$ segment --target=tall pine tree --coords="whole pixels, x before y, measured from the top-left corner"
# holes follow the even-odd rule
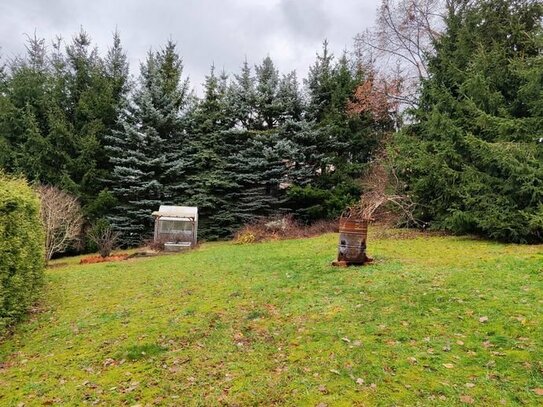
[[[187,203],[199,207],[199,236],[205,239],[213,239],[222,238],[230,235],[235,227],[235,222],[232,213],[235,209],[235,203],[228,200],[229,193],[235,186],[233,179],[226,169],[227,161],[232,152],[225,134],[234,125],[235,120],[230,114],[228,103],[228,77],[224,72],[219,75],[215,74],[215,68],[213,65],[204,83],[204,96],[196,105],[190,113],[188,132],[190,136],[189,149],[187,153],[190,157],[185,174],[187,197]]]
[[[430,77],[423,83],[420,107],[414,113],[414,123],[398,136],[398,159],[402,164],[402,175],[408,185],[409,193],[415,197],[419,204],[418,216],[434,226],[460,233],[475,233],[504,241],[527,242],[543,241],[543,165],[542,144],[537,142],[543,128],[541,96],[543,92],[542,59],[542,28],[543,6],[541,2],[528,0],[486,0],[477,2],[451,2],[446,20],[446,31],[436,42],[436,55],[429,62]]]
[[[184,200],[184,192],[183,173],[186,144],[184,126],[184,112],[189,96],[188,81],[182,78],[183,66],[174,43],[169,41],[163,49],[157,52],[149,52],[146,61],[142,64],[138,87],[133,96],[132,101],[123,112],[118,122],[119,128],[111,133],[108,148],[113,166],[112,191],[118,202],[115,213],[108,218],[113,226],[122,233],[122,240],[125,245],[136,245],[152,233],[152,221],[151,212],[158,209],[160,204],[181,204]]]

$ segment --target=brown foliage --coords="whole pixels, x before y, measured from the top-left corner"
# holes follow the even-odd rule
[[[297,222],[290,216],[286,216],[282,218],[264,219],[254,222],[243,227],[235,234],[234,239],[235,243],[244,244],[266,241],[291,239],[311,237],[320,235],[326,233],[337,232],[338,228],[338,224],[337,220],[321,220],[309,225],[304,225]]]
[[[375,74],[371,73],[366,80],[357,87],[353,96],[347,105],[347,112],[352,115],[364,113],[370,113],[375,121],[385,121],[390,119],[391,115],[397,112],[399,105],[399,101],[393,97],[399,95],[401,86],[400,80],[394,79],[376,78]]]
[[[80,260],[80,264],[91,264],[105,262],[118,261],[125,260],[129,257],[128,256],[127,254],[123,254],[119,255],[116,255],[104,257],[105,256],[92,256],[83,258]]]

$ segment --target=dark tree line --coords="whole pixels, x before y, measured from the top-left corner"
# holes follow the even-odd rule
[[[43,39],[29,38],[27,44],[27,54],[10,62],[5,66],[0,86],[0,166],[9,172],[22,173],[30,180],[59,186],[79,197],[84,204],[86,214],[91,220],[104,216],[113,202],[104,193],[113,165],[106,150],[106,138],[117,125],[118,117],[128,92],[128,67],[118,34],[114,35],[113,44],[104,57],[100,57],[85,32],[79,32],[67,46],[60,39],[48,48]]]
[[[88,223],[105,218],[119,231],[126,246],[138,243],[152,230],[150,213],[161,204],[197,205],[201,211],[200,234],[210,240],[229,236],[240,226],[257,218],[292,214],[304,222],[337,217],[346,206],[358,200],[362,191],[359,180],[385,139],[397,184],[405,187],[404,195],[416,202],[414,217],[431,227],[462,233],[473,233],[504,241],[539,242],[543,241],[543,5],[537,0],[383,0],[376,32],[357,37],[357,58],[331,54],[325,41],[305,79],[299,80],[294,72],[280,73],[269,56],[256,65],[243,62],[238,73],[230,74],[211,68],[198,98],[191,89],[175,44],[168,42],[158,51],[149,52],[136,77],[130,77],[126,55],[117,33],[107,53],[100,54],[84,31],[79,33],[67,44],[57,40],[50,47],[40,38],[28,38],[26,55],[0,65],[0,167],[8,172],[24,174],[29,180],[61,187],[80,198]],[[423,70],[413,77],[401,75],[402,66],[389,66],[391,55]],[[398,115],[398,105],[403,103],[406,109]],[[374,60],[384,53],[385,61]]]
[[[175,44],[169,41],[158,51],[150,51],[136,78],[130,77],[127,59],[117,32],[107,53],[103,57],[92,44],[88,35],[82,30],[68,45],[59,40],[50,47],[40,38],[28,38],[26,55],[6,64],[0,77],[0,166],[9,172],[23,174],[32,181],[59,186],[79,197],[89,223],[106,217],[128,245],[137,244],[152,231],[150,213],[162,203],[199,206],[201,235],[209,239],[227,237],[243,224],[259,218],[292,213],[304,222],[334,217],[361,195],[358,178],[383,132],[391,129],[392,119],[375,118],[370,114],[349,114],[346,107],[356,88],[364,81],[365,73],[346,54],[336,58],[330,53],[326,42],[302,84],[293,71],[282,75],[269,56],[253,67],[244,61],[238,73],[230,76],[212,67],[203,85],[202,97],[198,98],[191,89]]]

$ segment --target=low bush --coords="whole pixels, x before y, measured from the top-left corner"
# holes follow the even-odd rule
[[[42,285],[44,265],[44,235],[43,228],[40,218],[40,206],[38,197],[23,179],[17,178],[12,178],[0,173],[0,336],[4,333],[7,327],[21,318],[28,310],[35,301]]]
[[[119,237],[119,233],[114,231],[108,221],[104,219],[100,219],[91,227],[87,234],[87,238],[96,245],[100,255],[103,258],[109,257],[111,253],[116,246]]]
[[[310,237],[332,232],[337,232],[338,228],[338,220],[321,220],[308,225],[301,224],[289,216],[281,218],[261,219],[243,227],[235,234],[234,241],[239,244],[249,244],[264,241],[289,239]]]

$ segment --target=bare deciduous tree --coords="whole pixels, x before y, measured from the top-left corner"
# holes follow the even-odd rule
[[[395,99],[399,100],[404,104],[412,105],[416,103],[418,84],[420,80],[428,76],[428,56],[433,54],[435,40],[439,37],[443,23],[443,14],[447,0],[382,0],[375,27],[357,35],[355,39],[356,52],[360,63],[365,66],[369,66],[378,71],[385,77],[394,77],[402,80],[403,91],[402,95],[390,95]]]
[[[39,186],[37,189],[41,202],[41,217],[44,225],[46,236],[46,251],[45,255],[48,262],[55,253],[62,253],[74,242],[79,238],[83,222],[83,218],[80,205],[77,198],[53,186]]]
[[[97,245],[99,252],[101,257],[105,258],[109,256],[114,248],[117,242],[119,237],[119,233],[114,231],[109,224],[102,223],[98,223],[87,233],[87,237]]]

